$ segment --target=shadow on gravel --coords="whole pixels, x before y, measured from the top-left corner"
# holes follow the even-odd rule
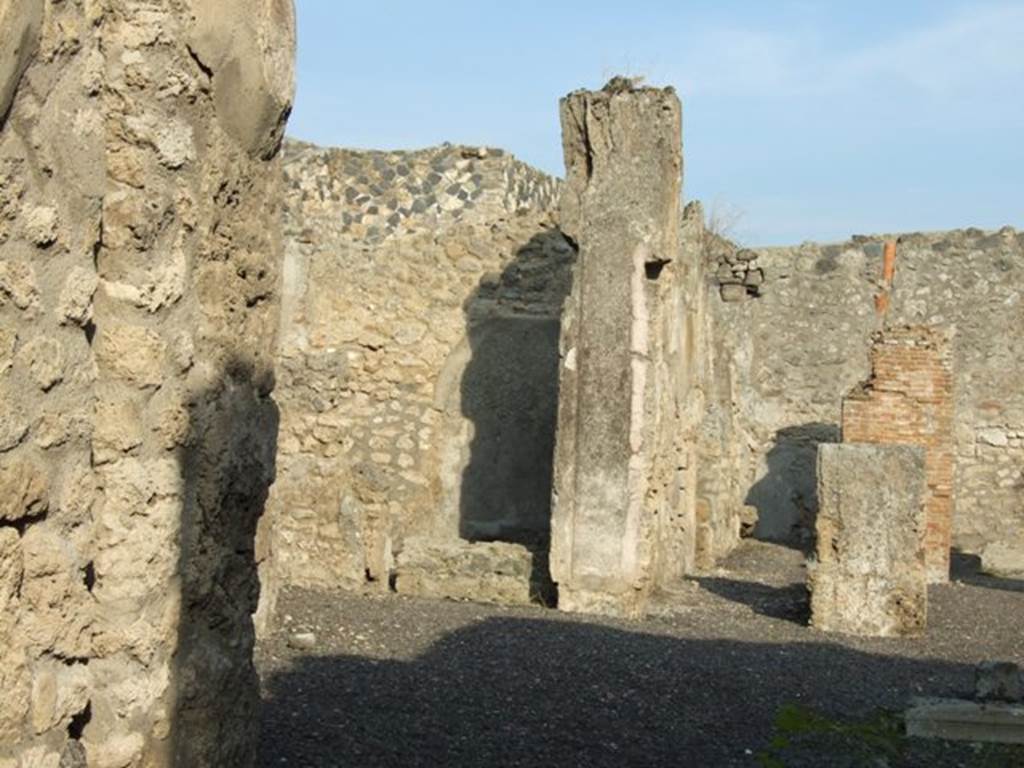
[[[951,578],[955,581],[959,581],[976,587],[1014,592],[1024,592],[1024,580],[998,577],[981,572],[981,558],[976,555],[967,554],[954,550],[951,559]]]
[[[826,643],[771,643],[678,639],[568,621],[490,618],[446,636],[421,656],[408,660],[337,656],[299,658],[290,669],[266,680],[261,766],[617,766],[758,766],[778,746],[775,733],[780,712],[797,705],[834,718],[857,717],[881,708],[898,712],[915,695],[950,695],[972,687],[973,669],[966,665],[869,654]],[[886,753],[887,767],[972,765],[960,746],[900,738],[898,754]],[[815,748],[785,758],[786,767],[879,765],[849,760],[842,747],[834,757]]]
[[[694,580],[705,590],[728,600],[746,605],[756,613],[767,617],[789,621],[803,626],[807,625],[810,615],[809,592],[804,584],[792,584],[781,587],[717,577],[699,577]]]

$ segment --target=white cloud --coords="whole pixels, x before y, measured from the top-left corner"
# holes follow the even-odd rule
[[[900,82],[934,97],[948,97],[958,94],[991,90],[1019,79],[1024,73],[1024,5],[1001,5],[980,7],[959,13],[938,23],[865,49],[836,63],[834,75],[837,83]]]

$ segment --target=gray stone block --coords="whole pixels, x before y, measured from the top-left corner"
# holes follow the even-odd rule
[[[981,567],[983,572],[999,578],[1018,579],[1024,579],[1024,536],[1017,540],[994,542],[987,545],[981,553]]]
[[[540,598],[539,588],[533,585],[537,570],[543,570],[544,565],[533,562],[536,555],[524,546],[502,542],[433,541],[413,538],[406,541],[404,550],[397,556],[394,586],[398,593],[432,598],[462,600],[510,605],[526,605]]]
[[[818,448],[818,481],[819,511],[816,524],[817,536],[816,560],[810,566],[812,625],[821,630],[866,636],[894,636],[919,634],[925,629],[927,610],[927,582],[924,558],[924,536],[925,450],[916,447],[850,444],[825,444]]]
[[[990,742],[1012,744],[1024,744],[1024,706],[1005,703],[981,703],[963,700],[947,699],[924,699],[915,701],[905,716],[907,736],[978,742]]]
[[[720,294],[723,301],[728,302],[738,302],[745,301],[749,298],[749,294],[747,290],[743,285],[735,283],[727,284],[723,283],[720,288]]]

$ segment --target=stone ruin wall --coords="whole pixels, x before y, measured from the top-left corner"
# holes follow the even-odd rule
[[[543,542],[545,521],[514,531],[499,521],[523,520],[523,508],[541,510],[551,468],[543,458],[551,441],[550,413],[558,391],[513,393],[488,379],[474,386],[473,379],[510,355],[492,341],[531,326],[549,350],[560,308],[571,286],[572,249],[558,232],[554,212],[558,183],[496,151],[451,146],[414,154],[325,150],[296,143],[288,151],[288,236],[279,395],[284,410],[279,481],[274,490],[274,557],[284,583],[315,585],[385,583],[396,551],[410,536]],[[792,248],[738,249],[704,229],[699,205],[691,203],[683,217],[682,247],[703,254],[712,292],[687,289],[691,314],[684,335],[697,385],[685,405],[703,416],[683,419],[696,434],[685,464],[691,491],[695,484],[696,567],[708,567],[734,547],[743,532],[776,539],[811,538],[816,507],[816,445],[839,440],[841,399],[868,376],[870,339],[881,323],[874,307],[882,290],[882,237]],[[1021,236],[1011,230],[989,233],[973,231],[901,236],[887,322],[957,328],[954,356],[958,511],[953,543],[969,552],[1021,536],[1021,458],[1022,407],[1012,383],[1021,358],[1020,344],[1005,332],[1020,321]],[[533,461],[495,466],[500,436],[533,449]],[[503,512],[504,491],[529,475],[541,478]],[[519,361],[497,376],[536,380],[536,374],[515,376]],[[481,510],[490,520],[467,520],[466,510]],[[472,406],[482,386],[484,407]]]
[[[548,534],[546,517],[557,392],[558,317],[569,286],[573,250],[554,224],[558,183],[497,149],[446,146],[415,152],[368,152],[324,149],[293,142],[286,145],[286,242],[277,399],[282,411],[277,476],[270,501],[275,582],[309,586],[387,587],[394,554],[414,536],[442,540],[506,540],[541,546]]]
[[[284,174],[276,155],[290,101],[294,20],[290,1],[2,0],[0,7],[0,384],[0,767],[246,764],[252,757],[256,694],[251,652],[259,566],[269,607],[279,582],[324,586],[386,583],[393,552],[412,535],[543,542],[546,521],[529,516],[550,488],[550,463],[542,449],[554,438],[559,318],[575,254],[554,220],[559,184],[498,151],[449,146],[417,153],[350,152],[290,144]],[[700,432],[696,517],[698,562],[727,552],[738,538],[744,505],[759,507],[762,536],[789,537],[815,514],[815,445],[838,440],[840,397],[868,376],[868,340],[878,325],[872,302],[881,285],[881,238],[720,255],[690,209],[683,249],[699,244],[723,288],[693,319],[708,397]],[[1019,387],[1024,235],[1005,229],[901,237],[889,322],[955,328],[956,545],[968,551],[1023,536],[1024,391]],[[280,434],[270,515],[258,518],[273,472],[278,413],[270,397],[276,353]],[[276,226],[283,174],[286,198],[284,260]],[[503,458],[492,450],[497,439],[521,446]]]
[[[396,551],[409,536],[543,542],[545,521],[513,531],[499,521],[524,518],[513,507],[538,509],[551,475],[542,453],[495,469],[494,442],[502,434],[521,445],[550,446],[556,388],[550,370],[560,308],[571,287],[572,249],[558,231],[555,210],[558,183],[494,150],[448,147],[416,153],[354,152],[293,143],[288,148],[287,250],[278,397],[283,413],[278,480],[272,492],[274,559],[282,582],[311,586],[385,584]],[[697,386],[686,406],[701,409],[702,419],[683,419],[697,432],[686,471],[695,485],[696,567],[709,567],[750,531],[767,538],[810,540],[816,512],[816,447],[840,439],[841,399],[868,377],[871,336],[880,326],[875,300],[882,289],[882,236],[833,245],[738,250],[704,229],[699,204],[689,205],[682,219],[682,248],[703,253],[710,293],[688,289],[692,319],[685,333]],[[1020,323],[1021,234],[971,231],[901,237],[887,323],[953,327],[957,512],[953,546],[976,553],[992,542],[1018,541],[1024,527],[1021,470],[1024,406],[1013,381],[1023,353],[1016,337],[1006,332]],[[503,491],[530,474],[540,478],[502,512]],[[548,390],[511,392],[493,379],[539,379]],[[546,353],[526,362],[516,337],[539,340]],[[490,521],[464,519],[463,511],[482,509]],[[507,358],[517,362],[502,372],[494,361]],[[510,356],[496,337],[518,349]],[[515,376],[522,363],[535,373]]]
[[[870,375],[871,335],[880,329],[874,301],[883,290],[883,242],[898,238],[895,278],[885,323],[892,327],[919,325],[955,330],[953,353],[955,476],[954,547],[975,554],[994,542],[1024,550],[1024,394],[1019,382],[1024,354],[1024,340],[1017,331],[1024,321],[1024,234],[1007,227],[995,233],[976,230],[856,238],[847,243],[759,249],[756,253],[757,287],[729,301],[713,298],[716,401],[735,415],[722,421],[736,432],[731,466],[739,481],[728,488],[712,488],[708,496],[723,507],[747,504],[759,510],[758,534],[771,538],[801,537],[812,531],[816,508],[815,450],[819,443],[838,442],[842,398]],[[729,265],[724,256],[736,253],[711,240],[707,249],[711,265]],[[736,284],[737,278],[730,274],[725,283]]]
[[[278,228],[280,176],[276,153],[291,100],[294,23],[291,2],[192,2],[5,0],[0,7],[0,437],[0,767],[13,768],[246,765],[252,762],[258,697],[251,657],[256,592],[256,524],[273,471],[276,412],[271,397],[280,241]]]
[[[421,593],[461,594],[461,585],[480,579],[481,567],[509,574],[547,569],[554,434],[558,399],[558,342],[562,308],[572,287],[575,250],[557,226],[560,183],[495,149],[447,146],[410,153],[324,149],[300,142],[285,143],[286,219],[282,320],[275,397],[282,410],[276,480],[270,498],[273,575],[264,579],[264,612],[272,611],[275,585],[386,589],[399,550],[404,554],[400,580]],[[668,570],[677,574],[693,566],[693,548],[702,563],[728,551],[739,538],[736,510],[695,521],[696,446],[711,355],[702,254],[703,222],[699,205],[690,205],[682,218],[677,305],[684,323],[672,334],[666,356],[686,368],[681,397],[661,383],[661,367],[651,382],[671,404],[671,421],[687,427],[673,437],[687,520],[662,520],[666,539],[673,525],[684,529],[687,554]],[[465,549],[465,541],[513,542],[530,550],[533,566],[512,549]],[[503,599],[520,594],[519,575],[476,590]]]

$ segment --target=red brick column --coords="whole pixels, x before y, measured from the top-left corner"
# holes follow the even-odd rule
[[[869,380],[847,396],[842,407],[842,442],[917,445],[926,448],[926,473],[928,490],[925,499],[926,512],[925,555],[929,579],[933,584],[948,581],[949,573],[953,506],[954,451],[953,436],[953,398],[949,335],[927,327],[909,327],[887,330],[875,335],[871,356],[872,374]]]

